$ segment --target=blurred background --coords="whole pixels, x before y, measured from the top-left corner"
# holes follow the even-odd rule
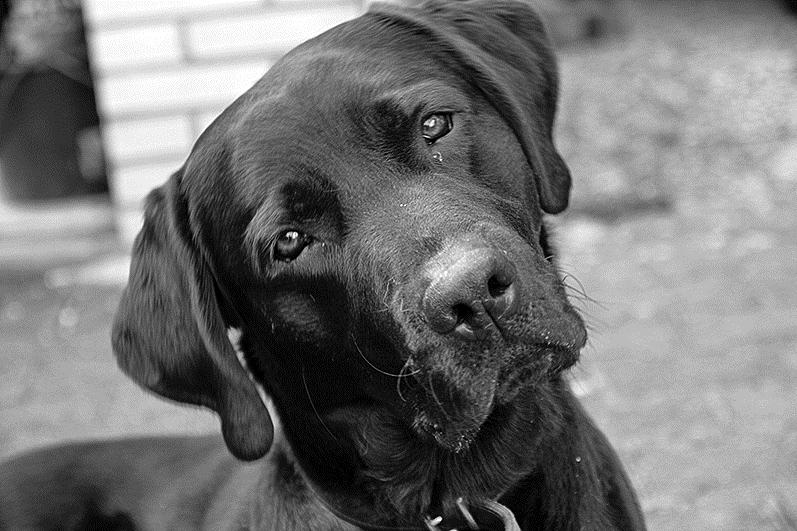
[[[786,0],[537,0],[559,51],[562,84],[557,141],[575,179],[571,210],[552,221],[570,294],[590,325],[591,340],[572,376],[574,389],[617,448],[636,487],[651,529],[797,529],[797,2]],[[129,246],[141,222],[141,199],[181,164],[198,134],[225,106],[246,89],[284,52],[306,39],[365,10],[367,1],[337,0],[0,0],[0,456],[62,440],[159,432],[217,431],[217,421],[207,412],[166,403],[139,390],[117,370],[109,347],[109,326],[127,275]]]

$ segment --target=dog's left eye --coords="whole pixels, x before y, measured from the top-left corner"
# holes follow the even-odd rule
[[[274,244],[273,251],[273,256],[275,260],[287,262],[291,261],[297,258],[312,240],[312,238],[306,234],[293,230],[289,230],[281,233],[277,238]]]
[[[422,128],[422,134],[426,142],[430,145],[450,132],[453,128],[452,117],[450,113],[437,113],[429,116],[423,121]]]

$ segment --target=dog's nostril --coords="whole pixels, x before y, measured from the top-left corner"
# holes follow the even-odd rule
[[[511,284],[511,282],[508,283],[500,281],[495,275],[489,279],[487,286],[489,296],[494,299],[500,297],[506,293]]]
[[[472,320],[474,313],[473,309],[464,303],[455,304],[452,308],[453,313],[456,318],[456,325]]]
[[[485,301],[484,305],[487,312],[496,323],[500,323],[516,313],[519,302],[519,290],[516,282],[496,282],[492,285],[488,282],[489,299]]]

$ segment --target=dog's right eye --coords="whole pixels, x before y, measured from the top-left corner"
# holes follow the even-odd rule
[[[312,238],[306,234],[293,230],[288,230],[281,233],[275,241],[273,248],[273,258],[280,261],[287,262],[291,261],[297,258],[312,240]]]
[[[422,135],[426,142],[426,143],[430,145],[449,133],[452,130],[453,126],[451,113],[436,113],[427,117],[422,124]]]

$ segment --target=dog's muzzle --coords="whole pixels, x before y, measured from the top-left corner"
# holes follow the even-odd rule
[[[437,259],[430,269],[431,280],[422,298],[422,311],[431,329],[440,334],[451,334],[465,340],[477,340],[486,338],[492,330],[500,330],[503,324],[518,311],[520,295],[519,282],[515,266],[507,257],[505,252],[485,246],[468,242],[449,250]]]

